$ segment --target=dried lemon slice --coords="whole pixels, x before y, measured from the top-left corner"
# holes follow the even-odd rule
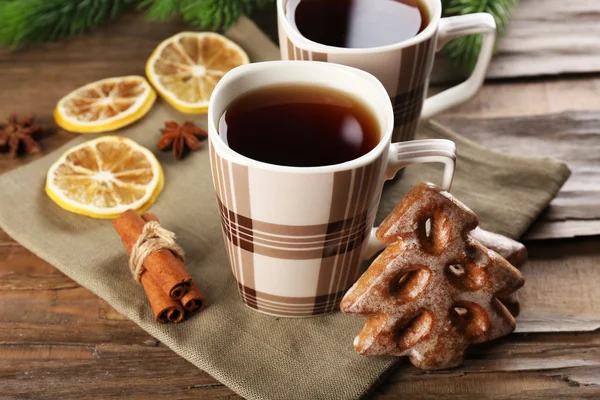
[[[49,168],[46,183],[46,192],[50,198],[62,208],[75,213],[97,218],[115,218],[128,208],[141,212],[150,207],[161,192],[164,182],[162,168],[151,152],[130,139],[114,136],[106,136],[79,144],[66,152]]]
[[[112,131],[132,123],[145,115],[153,104],[156,98],[156,93],[143,76],[126,76],[106,79],[88,84],[75,90],[61,99],[55,108],[54,115],[57,124],[67,130],[80,133],[94,133]]]
[[[182,32],[160,43],[148,60],[146,67],[146,74],[151,83],[165,100],[179,111],[189,113],[202,113],[207,111],[208,103],[213,90],[217,83],[225,73],[238,66],[249,63],[249,59],[247,55],[239,46],[223,36],[215,33],[205,32]]]

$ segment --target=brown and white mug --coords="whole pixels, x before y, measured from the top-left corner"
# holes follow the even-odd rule
[[[315,62],[274,61],[241,66],[227,73],[215,87],[208,109],[209,142],[211,166],[226,248],[235,280],[244,303],[255,310],[272,315],[291,317],[303,317],[323,314],[336,310],[343,295],[357,278],[361,262],[372,255],[372,250],[381,247],[372,233],[374,221],[384,181],[393,177],[398,170],[410,164],[432,162],[445,163],[442,187],[449,189],[453,178],[456,155],[454,142],[446,140],[426,140],[392,144],[394,117],[392,105],[384,87],[375,77],[358,69],[329,63]],[[239,96],[254,89],[279,84],[301,84],[331,87],[362,99],[375,116],[379,126],[379,142],[369,153],[350,161],[334,165],[315,167],[292,167],[269,164],[245,157],[231,149],[218,131],[219,120],[229,105]]]
[[[496,34],[496,25],[493,17],[488,12],[441,18],[442,8],[441,0],[418,0],[422,5],[422,11],[428,14],[429,23],[424,30],[407,40],[390,45],[370,48],[344,48],[325,45],[309,40],[301,34],[290,16],[295,12],[295,7],[301,0],[277,0],[278,28],[281,57],[285,60],[306,60],[332,62],[357,68],[369,72],[381,81],[393,103],[395,118],[395,128],[392,141],[404,141],[413,139],[420,119],[427,119],[472,97],[482,85],[493,51]],[[442,48],[445,43],[454,38],[472,34],[483,34],[482,45],[474,71],[466,81],[433,96],[425,99],[436,51]]]

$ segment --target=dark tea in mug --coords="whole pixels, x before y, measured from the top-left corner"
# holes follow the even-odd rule
[[[295,24],[299,32],[308,39],[321,44],[337,47],[352,48],[369,48],[390,45],[404,41],[420,33],[429,24],[427,12],[420,0],[288,0],[288,19]]]
[[[376,117],[367,105],[359,99],[348,93],[332,88],[308,85],[278,85],[253,90],[240,96],[231,103],[221,117],[219,123],[219,133],[231,149],[254,160],[276,165],[300,167],[311,167],[338,164],[361,157],[376,147],[380,139],[380,128]]]

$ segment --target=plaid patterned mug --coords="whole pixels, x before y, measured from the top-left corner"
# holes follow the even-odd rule
[[[211,167],[226,248],[235,280],[243,301],[247,306],[267,314],[290,317],[304,317],[327,313],[336,310],[344,293],[357,278],[361,261],[369,256],[372,248],[380,247],[371,232],[384,181],[393,177],[398,170],[410,164],[441,161],[445,166],[442,186],[448,189],[452,181],[456,156],[454,143],[447,140],[426,140],[392,144],[393,109],[383,85],[372,75],[354,68],[328,63],[312,62],[276,61],[246,65],[234,69],[223,77],[214,90],[209,105],[208,118]],[[361,98],[373,113],[380,127],[379,142],[369,153],[350,161],[339,164],[319,167],[293,167],[268,164],[251,159],[232,150],[218,131],[219,119],[233,100],[247,91],[276,84],[307,84],[334,88]]]
[[[298,31],[293,16],[296,7],[301,0],[277,0],[278,27],[281,57],[285,60],[306,60],[331,62],[359,68],[372,74],[381,81],[392,101],[394,109],[395,127],[392,138],[394,142],[412,140],[416,132],[419,119],[427,119],[472,97],[482,85],[493,51],[496,33],[496,25],[493,17],[487,13],[479,13],[445,18],[441,18],[442,9],[441,0],[418,0],[427,14],[429,22],[425,29],[410,39],[390,45],[370,48],[344,48],[325,45],[307,39]],[[430,76],[436,51],[453,38],[472,34],[483,34],[482,44],[476,65],[470,77],[464,82],[426,99]]]

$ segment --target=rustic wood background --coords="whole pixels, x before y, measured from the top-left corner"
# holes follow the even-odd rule
[[[521,77],[537,77],[544,75],[594,73],[600,71],[600,2],[587,0],[521,0],[519,8],[515,11],[505,36],[499,40],[496,56],[488,71],[487,78],[494,79]],[[436,66],[432,81],[438,83],[461,78],[445,61]]]
[[[567,161],[574,174],[545,215],[528,232],[530,238],[564,237],[599,234],[600,140],[600,74],[594,73],[598,68],[598,5],[588,1],[522,0],[522,5],[493,65],[502,63],[514,73],[494,76],[474,99],[438,119],[477,142],[505,152],[557,157]],[[239,396],[169,350],[84,288],[74,282],[0,231],[0,399],[102,399],[119,396],[130,399],[192,398],[233,399]],[[523,312],[519,319],[519,332],[499,341],[471,349],[465,366],[451,371],[425,373],[404,362],[373,392],[373,399],[421,399],[487,399],[600,398],[600,236],[568,239],[526,241],[531,259],[522,269],[528,281],[522,293]],[[69,91],[85,83],[109,76],[144,73],[144,62],[158,41],[185,28],[179,21],[150,25],[137,15],[129,15],[88,35],[14,52],[0,51],[0,114],[33,112],[43,124],[52,124],[52,110],[57,100]],[[46,154],[75,136],[61,131],[41,141]],[[0,155],[0,174],[29,162],[39,156],[11,160]],[[273,11],[268,9],[254,17],[273,36]],[[564,73],[569,75],[527,78],[523,76]]]

